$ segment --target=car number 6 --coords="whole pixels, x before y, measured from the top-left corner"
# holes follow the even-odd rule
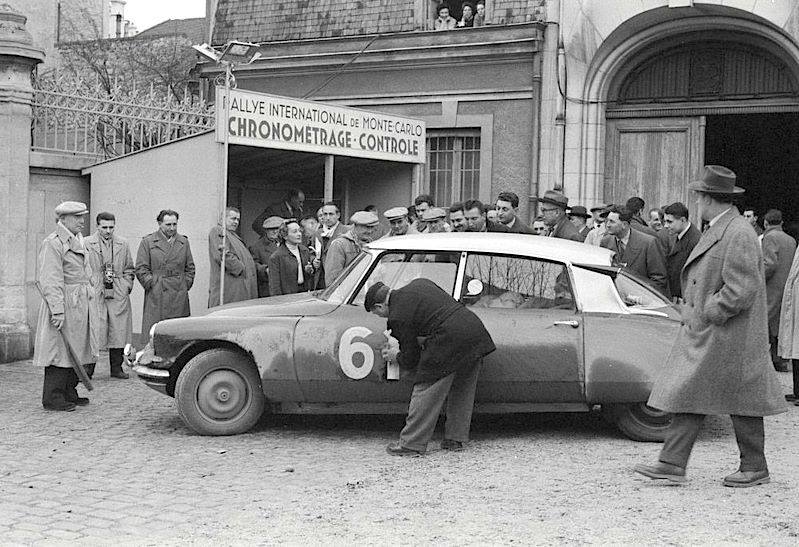
[[[342,370],[348,377],[358,380],[365,378],[372,371],[375,359],[373,348],[363,341],[352,341],[356,338],[365,338],[373,333],[366,327],[359,326],[348,328],[343,334],[340,340],[338,355],[340,364]],[[363,362],[361,366],[356,366],[353,361],[354,354],[361,354],[363,357]]]

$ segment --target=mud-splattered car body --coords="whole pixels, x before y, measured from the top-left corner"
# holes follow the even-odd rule
[[[178,409],[191,428],[206,434],[235,434],[258,416],[243,422],[235,418],[243,410],[259,414],[258,406],[248,406],[246,395],[273,413],[405,413],[412,385],[410,378],[392,379],[379,351],[385,342],[386,320],[365,312],[362,303],[366,287],[378,279],[396,288],[417,277],[429,277],[480,316],[499,349],[485,359],[476,396],[476,412],[587,411],[601,404],[627,435],[644,440],[659,440],[669,419],[645,406],[654,376],[665,361],[679,325],[679,314],[664,297],[644,283],[612,267],[610,251],[565,240],[513,234],[431,234],[377,240],[325,291],[267,298],[224,306],[201,316],[159,322],[151,333],[151,343],[138,357],[134,369],[147,385],[178,399]],[[179,381],[186,368],[197,361],[206,361],[192,382]],[[187,417],[181,407],[193,404],[199,412]],[[247,382],[247,366],[258,374]]]

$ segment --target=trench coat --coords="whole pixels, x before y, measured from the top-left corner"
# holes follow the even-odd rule
[[[36,281],[42,291],[44,299],[40,305],[35,342],[33,363],[38,366],[54,366],[62,368],[72,368],[71,359],[63,340],[62,333],[70,342],[82,364],[96,363],[99,355],[99,316],[96,301],[96,290],[92,285],[92,271],[88,253],[75,236],[59,222],[55,231],[46,237],[40,248]],[[60,333],[50,322],[51,314],[64,314],[64,322]]]
[[[336,238],[331,242],[327,250],[324,263],[325,287],[330,286],[342,272],[360,253],[362,248],[361,244],[357,239],[352,230]]]
[[[493,340],[478,317],[461,303],[456,301],[447,293],[430,280],[422,278],[412,281],[403,287],[389,292],[387,325],[393,337],[399,341],[400,352],[397,357],[397,364],[405,371],[415,369],[414,383],[434,382],[453,373],[462,370],[496,349]]]
[[[779,355],[786,359],[799,359],[799,252],[795,252],[783,293],[781,308],[778,341],[778,347]]]
[[[256,266],[252,256],[242,241],[235,232],[228,230],[226,240],[225,276],[224,287],[224,304],[246,300],[258,298],[258,286]],[[222,226],[216,225],[210,231],[208,237],[210,268],[209,297],[208,308],[220,305],[220,274],[221,260]]]
[[[765,230],[761,240],[765,272],[769,336],[777,336],[779,331],[780,311],[783,293],[796,249],[796,241],[789,235],[784,232],[779,225]]]
[[[767,416],[787,410],[780,383],[771,362],[767,329],[766,294],[762,256],[757,236],[735,207],[731,207],[702,236],[687,260],[682,272],[681,283],[685,303],[682,308],[682,324],[667,360],[655,380],[648,405],[670,413],[726,414],[748,416]]]
[[[133,287],[135,276],[135,270],[129,246],[125,240],[116,236],[112,236],[113,253],[103,254],[100,234],[96,233],[84,240],[88,251],[93,274],[93,284],[96,289],[96,301],[100,322],[99,334],[101,349],[122,348],[132,341],[132,313],[129,295]],[[104,272],[104,263],[106,262],[113,262],[114,277],[113,282],[114,297],[110,299],[105,299],[103,282]]]
[[[268,264],[270,256],[278,249],[279,243],[277,240],[270,240],[264,235],[259,238],[254,244],[248,247],[254,261],[256,269],[258,282],[257,284],[259,297],[266,297],[270,296],[269,285],[269,279]]]
[[[315,280],[314,274],[303,270],[303,284],[299,285],[297,281],[298,277],[298,265],[296,257],[289,250],[285,244],[281,244],[276,252],[272,254],[269,260],[269,268],[270,274],[269,281],[270,295],[294,294],[300,292],[313,290]],[[307,246],[299,245],[298,247],[303,267],[312,261],[311,254]]]
[[[152,325],[162,320],[190,316],[190,307],[188,293],[194,283],[195,267],[188,239],[184,235],[176,234],[171,246],[160,229],[143,238],[138,248],[136,262],[136,276],[145,290],[145,294],[141,333],[148,333]]]

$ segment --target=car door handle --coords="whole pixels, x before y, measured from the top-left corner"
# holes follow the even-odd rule
[[[560,325],[565,326],[569,326],[573,328],[578,328],[579,326],[579,322],[575,320],[567,320],[563,321],[555,321],[552,325],[558,326]]]

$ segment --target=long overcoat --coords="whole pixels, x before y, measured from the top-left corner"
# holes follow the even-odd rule
[[[113,250],[101,244],[101,236],[97,232],[84,240],[89,256],[93,276],[92,283],[96,290],[96,301],[100,321],[99,338],[101,348],[122,348],[132,341],[132,313],[129,295],[133,287],[135,276],[135,269],[128,243],[114,234],[111,241]],[[104,297],[104,289],[103,280],[105,263],[112,263],[114,275],[113,282],[114,297],[109,299]]]
[[[145,296],[142,323],[142,333],[148,333],[151,326],[159,321],[172,318],[190,316],[190,307],[188,293],[194,282],[195,266],[188,239],[184,235],[176,234],[171,245],[161,230],[157,231],[144,237],[137,251],[136,266],[136,276],[145,291]]]
[[[761,240],[761,244],[764,260],[768,314],[769,336],[777,336],[779,329],[780,314],[783,292],[797,246],[795,241],[791,236],[784,232],[779,225],[765,230]]]
[[[266,297],[270,296],[269,285],[269,274],[268,267],[269,259],[274,252],[278,250],[279,244],[279,240],[270,240],[264,235],[259,238],[254,244],[248,247],[254,261],[256,269],[258,282],[258,297]]]
[[[668,358],[656,379],[648,403],[652,407],[674,413],[721,414],[760,416],[775,414],[786,410],[782,387],[771,364],[769,349],[763,260],[757,236],[735,207],[731,207],[705,232],[687,260],[682,272],[681,283],[685,302],[682,309],[682,325]]]
[[[778,339],[779,355],[786,359],[799,359],[799,252],[795,252],[790,271],[785,286],[782,301]]]
[[[99,318],[98,309],[94,300],[96,296],[95,289],[92,285],[92,271],[87,252],[75,236],[59,222],[55,231],[46,237],[41,246],[38,260],[37,281],[44,297],[39,310],[34,350],[34,365],[72,368],[71,360],[62,337],[62,333],[70,342],[82,364],[96,363],[99,355]],[[61,333],[50,322],[51,314],[65,314]]]
[[[456,301],[447,293],[430,280],[422,278],[413,281],[389,294],[389,310],[387,325],[393,335],[399,342],[400,352],[397,358],[398,365],[405,370],[415,369],[415,383],[432,382],[463,369],[496,349],[493,340],[478,317],[461,303]]]
[[[246,300],[258,298],[258,284],[256,266],[252,256],[247,248],[237,234],[229,230],[225,239],[226,246],[224,300],[225,304]],[[218,225],[211,229],[208,236],[210,268],[209,297],[208,308],[220,305],[220,275],[221,261],[222,227]]]

